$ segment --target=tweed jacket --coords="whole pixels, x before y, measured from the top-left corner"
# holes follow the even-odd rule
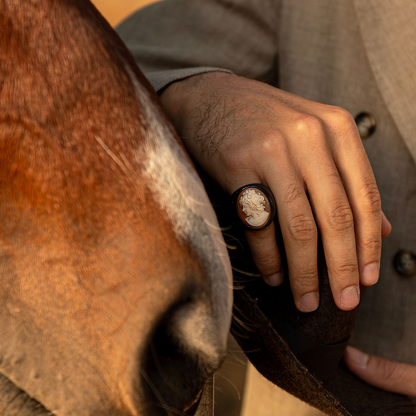
[[[402,249],[416,252],[416,25],[416,2],[400,0],[168,0],[152,5],[131,16],[119,26],[118,31],[155,89],[160,90],[171,82],[199,73],[218,70],[227,71],[269,83],[282,89],[312,100],[345,108],[355,117],[362,112],[372,113],[377,123],[375,133],[363,141],[381,193],[383,210],[392,225],[392,234],[383,241],[380,282],[367,290],[350,343],[369,353],[400,361],[416,364],[416,277],[402,277],[393,266],[394,255]]]

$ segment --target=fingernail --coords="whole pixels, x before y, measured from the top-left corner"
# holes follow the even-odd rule
[[[280,272],[279,272],[265,278],[265,279],[267,283],[271,286],[276,286],[280,285],[283,281],[283,274]]]
[[[354,308],[358,305],[359,301],[359,292],[357,287],[355,286],[350,286],[342,291],[341,298],[341,304],[346,307],[350,309]]]
[[[311,312],[317,309],[319,305],[319,297],[318,293],[314,292],[312,292],[302,296],[301,301],[301,311],[304,312]]]
[[[360,368],[364,368],[367,366],[370,356],[353,347],[348,346],[346,349],[349,358],[354,365]]]
[[[369,285],[373,285],[378,282],[379,276],[379,267],[378,263],[372,263],[364,267],[362,278],[364,282]]]

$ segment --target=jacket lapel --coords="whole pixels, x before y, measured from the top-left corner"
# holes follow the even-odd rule
[[[371,66],[383,97],[414,159],[416,160],[416,24],[416,2],[401,0],[354,0],[363,39]]]

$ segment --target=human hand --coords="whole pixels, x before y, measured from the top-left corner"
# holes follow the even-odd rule
[[[351,371],[364,381],[379,388],[392,392],[410,396],[416,397],[416,366],[392,361],[382,358],[366,354],[353,347],[347,347],[344,356],[344,362]]]
[[[187,150],[207,173],[230,195],[239,187],[252,183],[263,183],[271,189],[276,199],[278,216],[285,247],[292,291],[297,308],[304,312],[315,311],[319,303],[317,256],[317,228],[321,233],[331,288],[335,302],[340,309],[347,310],[355,308],[359,302],[359,282],[369,287],[378,281],[382,235],[389,234],[390,225],[382,214],[379,192],[353,118],[346,110],[313,102],[259,82],[228,74],[218,72],[198,75],[170,85],[161,94],[162,103],[175,125]],[[279,285],[283,278],[281,261],[275,237],[275,225],[260,231],[245,231],[254,261],[263,278],[271,285]]]

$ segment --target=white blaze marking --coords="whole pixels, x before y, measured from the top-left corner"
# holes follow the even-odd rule
[[[232,299],[232,273],[230,263],[218,222],[213,209],[200,180],[180,146],[175,139],[165,122],[155,117],[158,111],[151,100],[146,89],[142,87],[129,67],[125,66],[136,91],[136,95],[142,105],[145,120],[149,123],[149,127],[146,131],[144,149],[146,155],[143,173],[150,181],[155,199],[166,212],[179,239],[188,242],[202,261],[207,273],[210,278],[212,287],[214,322],[215,328],[207,328],[206,337],[210,331],[219,332],[223,335],[222,345],[225,346],[231,317]],[[213,341],[202,337],[190,337],[191,333],[201,332],[204,319],[200,317],[201,309],[198,314],[186,314],[188,318],[182,319],[178,322],[179,330],[183,332],[189,342],[194,342],[193,346],[197,352],[204,353],[209,357],[216,351],[210,351]],[[202,220],[198,222],[194,216]]]

